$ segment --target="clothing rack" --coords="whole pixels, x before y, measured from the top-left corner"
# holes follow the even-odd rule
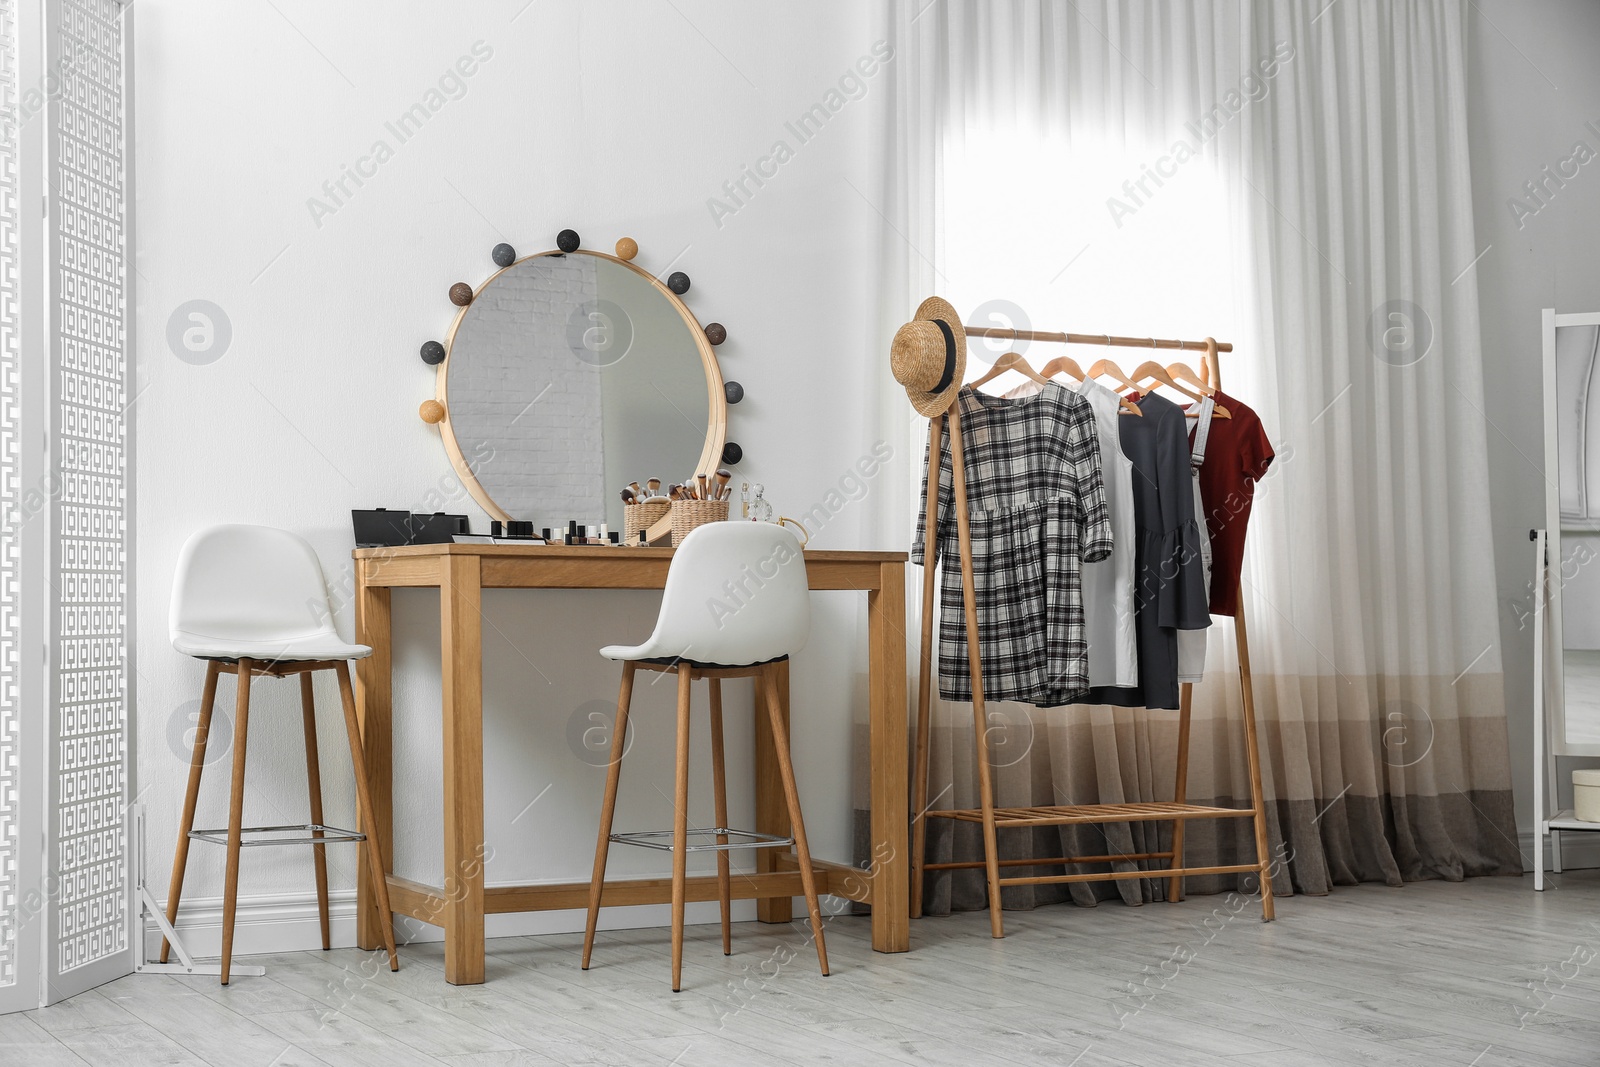
[[[1084,345],[1187,350],[1191,349],[1212,352],[1232,352],[1233,344],[1208,338],[1204,341],[1145,338],[1109,335],[1025,330],[1006,328],[965,326],[968,337],[991,337],[999,339],[1040,341]]]
[[[995,808],[988,747],[959,404],[955,398],[945,413],[931,417],[926,505],[921,637],[913,797],[911,915],[920,918],[925,870],[986,869],[992,937],[1004,937],[1001,887],[1148,878],[1160,874],[1169,878],[1168,901],[1181,901],[1185,876],[1253,872],[1259,877],[1263,922],[1274,918],[1265,803],[1263,795],[1245,617],[1241,602],[1234,616],[1251,805],[1247,810],[1192,804],[1186,798],[1193,683],[1181,683],[1174,801]],[[944,420],[949,420],[953,486],[977,755],[980,808],[928,810],[933,626],[935,611],[939,482]],[[1003,860],[998,857],[997,831],[1010,828],[1159,821],[1173,822],[1171,845],[1166,851],[1127,854]],[[1204,351],[1202,378],[1211,389],[1220,388],[1219,352],[1232,352],[1232,345],[1211,338],[1195,341],[966,326],[967,336],[1121,347]],[[1252,818],[1257,853],[1255,863],[1194,867],[1183,866],[1184,833],[1189,819]],[[926,864],[927,818],[982,824],[984,860]],[[1165,871],[1140,870],[1001,877],[1001,867],[1041,867],[1167,859]]]

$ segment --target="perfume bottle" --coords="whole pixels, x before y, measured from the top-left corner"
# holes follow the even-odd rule
[[[772,522],[774,511],[771,503],[764,498],[764,484],[758,483],[753,486],[754,496],[749,504],[748,513],[752,520],[760,522]]]

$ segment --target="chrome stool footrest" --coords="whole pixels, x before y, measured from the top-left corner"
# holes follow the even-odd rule
[[[241,847],[256,847],[286,845],[318,845],[330,843],[358,842],[366,840],[366,835],[360,832],[317,824],[255,827],[241,828]],[[192,830],[188,832],[188,838],[224,845],[228,844],[228,828],[220,829]],[[305,835],[289,837],[284,836],[251,840],[248,835],[285,834],[296,833]],[[322,837],[312,836],[318,832],[323,833]]]
[[[794,843],[793,837],[782,837],[735,829],[718,827],[714,828],[689,828],[686,835],[692,843],[696,837],[714,839],[706,842],[685,844],[685,852],[718,851],[747,848],[787,847]],[[673,852],[673,830],[610,834],[610,842]],[[736,839],[720,844],[714,840],[718,835]]]

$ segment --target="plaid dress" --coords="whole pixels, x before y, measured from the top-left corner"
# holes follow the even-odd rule
[[[1088,691],[1087,646],[1081,588],[1081,564],[1106,559],[1113,549],[1094,412],[1087,400],[1056,382],[1037,394],[1016,400],[994,397],[963,387],[957,396],[963,440],[984,697],[1052,707],[1077,702]],[[938,554],[942,559],[939,673],[942,697],[970,702],[971,693],[949,435],[946,422],[938,494]],[[925,513],[920,513],[911,558],[924,563]]]

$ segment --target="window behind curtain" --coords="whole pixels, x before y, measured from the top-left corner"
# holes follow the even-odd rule
[[[1178,162],[1157,144],[1140,151],[1013,130],[973,132],[946,143],[941,230],[943,289],[969,324],[1164,337],[1229,339],[1236,334],[1235,276],[1224,189],[1207,157]],[[1104,350],[1048,344],[1019,348],[1035,368],[1058,355],[1069,354],[1085,367],[1105,354],[1129,372],[1148,357],[1135,349]],[[990,360],[1014,347],[1008,340],[984,339],[971,342],[971,358]],[[984,389],[1003,389],[1022,379],[1009,373]],[[1178,352],[1164,351],[1156,356],[1164,365],[1179,360]],[[1200,361],[1191,353],[1181,358],[1198,369]]]

